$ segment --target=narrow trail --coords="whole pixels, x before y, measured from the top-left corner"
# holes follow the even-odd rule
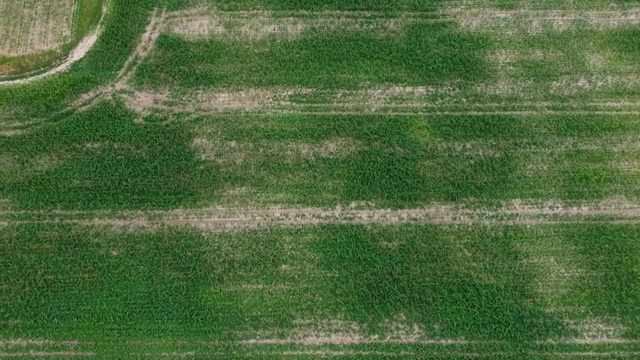
[[[110,344],[117,344],[128,350],[128,356],[157,358],[162,357],[214,357],[234,355],[239,356],[341,356],[376,356],[421,355],[425,357],[448,357],[452,356],[477,357],[515,357],[528,356],[558,358],[606,358],[615,357],[636,358],[640,353],[637,348],[638,341],[631,339],[608,339],[604,338],[593,343],[578,339],[553,340],[553,344],[561,344],[571,346],[566,349],[550,349],[538,348],[540,341],[521,341],[520,345],[533,346],[530,350],[513,351],[510,347],[511,342],[502,340],[467,340],[463,338],[430,338],[420,335],[368,336],[354,332],[328,332],[314,333],[310,332],[291,337],[262,337],[257,334],[247,334],[250,338],[243,340],[130,340],[112,339],[108,340]],[[117,357],[125,354],[107,350],[81,351],[75,350],[76,345],[90,349],[105,342],[106,338],[99,341],[76,341],[74,345],[70,346],[61,341],[46,340],[47,344],[39,345],[24,345],[24,339],[4,341],[8,344],[0,353],[0,358],[26,357],[59,358],[104,356]],[[385,350],[363,349],[361,345],[394,345],[398,348]],[[148,351],[160,345],[164,350]],[[235,352],[229,352],[230,346]]]
[[[45,211],[0,211],[0,226],[18,225],[39,223],[46,224],[72,224],[84,226],[104,226],[132,228],[151,228],[161,226],[190,226],[198,228],[216,230],[254,228],[277,226],[300,226],[334,224],[368,224],[391,225],[407,224],[426,225],[476,225],[493,226],[516,225],[593,224],[629,225],[640,224],[640,204],[628,202],[612,203],[574,203],[552,202],[540,203],[513,201],[496,208],[480,208],[448,203],[434,204],[423,208],[401,209],[359,208],[355,207],[327,209],[318,208],[224,208],[132,211],[65,211],[61,210]]]
[[[37,74],[29,77],[12,80],[0,81],[0,86],[13,86],[26,84],[34,82],[54,75],[69,70],[73,64],[81,60],[93,47],[97,41],[103,29],[104,21],[108,12],[108,6],[109,2],[105,1],[102,11],[102,15],[97,27],[92,33],[87,36],[75,47],[64,61],[43,73]]]

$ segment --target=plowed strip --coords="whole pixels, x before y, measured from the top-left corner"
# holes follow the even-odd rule
[[[640,205],[629,202],[576,203],[572,204],[554,201],[543,203],[515,201],[510,203],[503,203],[501,207],[493,209],[450,204],[434,204],[424,208],[394,210],[369,208],[363,209],[338,207],[334,209],[310,208],[273,208],[257,209],[253,208],[179,209],[167,211],[111,211],[79,212],[70,211],[34,212],[0,212],[0,217],[9,226],[13,224],[50,223],[74,224],[88,226],[139,227],[145,228],[161,226],[191,226],[199,228],[216,230],[251,228],[270,226],[297,226],[331,224],[379,224],[383,225],[412,224],[469,225],[477,224],[490,226],[507,225],[541,225],[575,223],[604,224],[640,224]]]

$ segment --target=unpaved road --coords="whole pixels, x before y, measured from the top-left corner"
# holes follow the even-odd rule
[[[62,223],[89,226],[137,227],[178,226],[191,226],[199,228],[214,230],[253,228],[276,226],[299,226],[329,224],[369,224],[392,225],[404,224],[475,225],[495,226],[510,225],[522,225],[526,226],[562,224],[640,224],[640,206],[633,201],[589,203],[567,203],[555,201],[540,203],[519,200],[505,203],[499,208],[487,208],[467,207],[449,203],[433,204],[422,208],[406,209],[355,208],[351,207],[343,208],[339,206],[334,209],[309,208],[228,208],[159,210],[137,211],[66,211],[62,210],[44,211],[0,211],[0,226],[4,226],[37,223]]]

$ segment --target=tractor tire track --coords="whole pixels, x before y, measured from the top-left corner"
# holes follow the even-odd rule
[[[107,226],[121,228],[153,228],[163,226],[187,226],[205,229],[216,230],[257,228],[279,226],[303,226],[341,224],[353,224],[364,225],[368,224],[387,225],[412,224],[421,225],[473,225],[494,226],[517,225],[597,224],[630,225],[640,224],[640,204],[630,202],[614,205],[607,203],[567,203],[551,201],[544,203],[513,201],[496,208],[483,208],[443,203],[415,209],[343,208],[339,206],[334,209],[310,208],[232,208],[159,210],[143,211],[8,211],[0,212],[0,225],[5,226],[40,223],[49,224],[71,224],[83,226]]]
[[[161,32],[167,14],[166,9],[159,10],[155,8],[152,13],[148,24],[135,50],[129,56],[113,81],[101,87],[83,95],[70,108],[80,111],[86,110],[101,100],[113,100],[113,96],[115,92],[128,89],[128,82],[135,73],[141,62],[150,55],[155,46],[155,43]]]

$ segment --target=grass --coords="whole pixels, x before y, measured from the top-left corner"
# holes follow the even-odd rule
[[[374,357],[547,359],[620,358],[640,353],[640,251],[636,204],[640,194],[640,123],[637,113],[637,31],[627,27],[597,29],[584,23],[563,31],[543,27],[537,33],[524,36],[524,21],[493,34],[439,18],[436,12],[458,4],[441,1],[216,1],[216,10],[260,11],[278,20],[292,16],[312,22],[327,13],[395,20],[405,12],[419,12],[420,20],[391,32],[345,29],[308,30],[291,37],[268,36],[261,40],[215,39],[188,41],[166,30],[137,69],[130,84],[82,110],[69,108],[80,95],[112,81],[138,43],[153,8],[167,3],[170,10],[191,8],[200,1],[112,0],[104,31],[94,49],[68,72],[22,87],[0,88],[0,282],[0,353],[17,356],[57,351],[90,352],[97,358],[135,358],[168,356],[250,358]],[[619,1],[495,1],[480,4],[505,10],[542,9],[598,10],[637,7],[639,3]],[[370,221],[386,209],[424,209],[442,209],[441,224],[411,224]],[[331,215],[287,217],[291,209],[320,208],[330,211],[338,207],[360,211],[330,224]],[[192,222],[209,213],[225,213],[234,225],[247,223],[247,228],[226,228],[220,220],[208,219],[211,229],[176,225],[189,216]],[[101,1],[86,0],[78,10],[93,20],[76,24],[84,31],[93,27]],[[237,90],[247,92],[237,101],[246,108],[224,111],[217,106]],[[449,207],[504,212],[477,220]],[[168,98],[146,112],[135,108],[152,102],[148,93],[167,91]],[[564,216],[526,214],[529,202],[542,212],[563,211]],[[277,105],[251,108],[254,93]],[[274,226],[251,228],[269,216],[284,220]],[[592,211],[599,205],[611,212],[589,217],[578,213]],[[48,343],[8,342],[13,339],[52,340]],[[142,228],[146,220],[162,224]],[[503,210],[510,203],[518,214]]]
[[[191,198],[205,195],[209,186],[214,185],[218,176],[214,165],[198,162],[189,146],[190,140],[189,134],[178,126],[168,127],[150,125],[141,127],[134,124],[134,115],[121,107],[104,104],[89,111],[42,128],[22,139],[10,139],[2,145],[4,154],[14,154],[15,163],[27,164],[34,158],[45,157],[51,164],[40,166],[41,170],[29,174],[9,173],[3,187],[5,193],[19,194],[18,202],[29,208],[49,207],[48,208],[163,207],[177,206]]]
[[[81,38],[88,34],[90,30],[94,29],[98,24],[102,15],[102,11],[104,6],[104,0],[79,0],[77,4],[77,12],[75,26],[76,24],[75,32],[77,37]]]
[[[88,111],[43,127],[28,134],[0,139],[0,147],[7,165],[0,175],[3,184],[0,196],[22,207],[33,208],[101,209],[106,208],[166,208],[216,203],[275,203],[308,206],[331,206],[336,203],[348,204],[354,201],[370,201],[380,206],[403,207],[423,206],[434,201],[450,201],[528,199],[604,199],[617,196],[636,197],[640,190],[640,176],[625,164],[638,161],[639,154],[626,135],[639,127],[635,117],[558,116],[554,117],[456,116],[411,117],[393,116],[246,116],[202,118],[188,127],[184,122],[135,124],[136,115],[122,106],[105,104]],[[203,138],[211,144],[209,150],[194,146],[194,138]],[[250,189],[249,193],[227,194],[228,189]],[[323,150],[332,142],[337,149],[332,153]],[[620,151],[609,149],[617,144]],[[304,153],[303,145],[312,153]]]
[[[0,56],[0,75],[3,76],[19,73],[23,73],[35,69],[40,69],[55,61],[60,56],[54,50],[37,54],[13,57]]]

